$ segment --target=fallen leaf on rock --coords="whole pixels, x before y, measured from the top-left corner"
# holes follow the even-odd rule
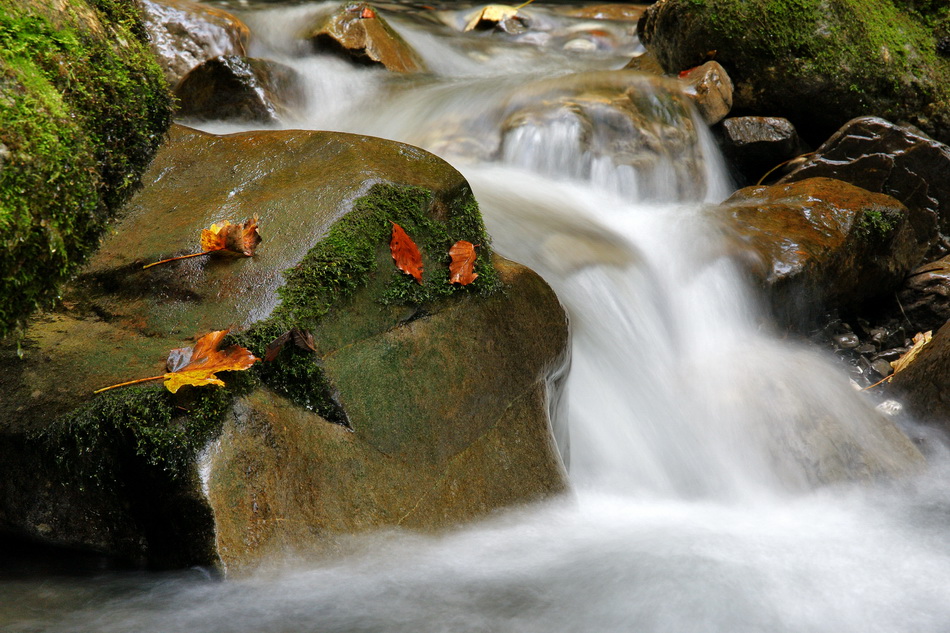
[[[894,375],[901,371],[911,364],[916,358],[922,348],[932,340],[932,330],[926,332],[918,333],[912,338],[913,344],[909,349],[897,359],[889,364],[893,369],[892,373],[881,380],[865,388],[865,390],[870,389],[884,382],[890,382]]]
[[[913,362],[923,347],[932,340],[932,330],[922,333],[917,333],[913,338],[913,345],[903,354],[896,360],[890,363],[894,371],[892,376],[906,368],[909,364]]]
[[[302,349],[316,353],[316,348],[313,336],[311,332],[294,327],[280,335],[266,346],[264,362],[272,362],[277,356],[286,344],[292,339],[295,345]]]
[[[255,217],[236,224],[225,221],[221,224],[212,224],[210,228],[202,230],[200,237],[202,252],[184,255],[166,259],[143,266],[143,269],[172,261],[213,254],[223,254],[235,256],[251,257],[255,254],[257,245],[262,241],[258,231],[258,219]]]
[[[535,0],[529,0],[515,7],[505,5],[495,4],[487,5],[471,17],[464,28],[465,33],[479,28],[489,28],[494,25],[516,17],[520,9],[534,1]]]
[[[193,347],[171,349],[166,362],[166,374],[129,381],[96,390],[94,394],[118,387],[150,381],[164,379],[166,388],[174,394],[184,385],[198,386],[209,385],[224,386],[224,382],[215,376],[216,372],[246,370],[259,360],[247,349],[237,345],[233,345],[223,350],[218,349],[228,330],[212,332],[201,337]]]
[[[397,268],[403,272],[412,276],[418,284],[422,284],[423,265],[420,251],[414,242],[399,224],[392,222],[393,226],[392,235],[390,243],[391,253]]]
[[[473,282],[479,275],[473,271],[477,256],[474,245],[470,242],[463,240],[458,241],[450,248],[449,253],[451,260],[449,268],[450,274],[450,283],[457,283],[461,285],[467,285]]]

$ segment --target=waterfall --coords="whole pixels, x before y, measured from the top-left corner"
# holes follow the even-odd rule
[[[287,62],[306,78],[311,107],[284,127],[340,130],[382,136],[420,145],[447,158],[469,178],[498,251],[537,270],[556,290],[572,319],[573,353],[566,419],[572,495],[546,505],[519,509],[439,537],[387,532],[353,538],[353,552],[335,561],[314,561],[298,551],[248,579],[210,584],[195,571],[155,577],[135,575],[80,584],[47,582],[39,598],[24,589],[12,596],[38,612],[58,602],[53,616],[34,615],[31,631],[384,632],[797,632],[946,632],[950,616],[950,470],[938,454],[925,469],[913,460],[914,449],[849,382],[844,372],[816,351],[776,337],[756,295],[722,251],[717,227],[704,208],[728,195],[730,185],[706,131],[671,84],[630,73],[602,73],[622,66],[636,45],[598,56],[470,37],[460,44],[439,31],[392,16],[391,21],[433,68],[435,76],[416,80],[349,66],[332,58],[302,57],[291,35],[295,24],[334,5],[304,5],[252,11],[243,16],[256,36],[252,54]],[[634,90],[642,125],[630,130],[612,105],[589,95],[621,85]],[[200,126],[212,132],[234,132],[242,127],[213,121]],[[875,484],[867,475],[902,474]],[[538,15],[555,23],[557,16],[538,8]]]

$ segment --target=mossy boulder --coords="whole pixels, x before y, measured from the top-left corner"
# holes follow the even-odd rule
[[[66,0],[58,3],[39,0],[4,0],[0,5],[0,200],[0,297],[0,336],[6,335],[34,310],[57,297],[58,288],[95,248],[109,220],[132,192],[163,137],[170,120],[170,96],[160,70],[152,57],[135,3],[118,0]]]
[[[870,114],[898,122],[910,122],[944,143],[950,139],[950,60],[937,54],[938,39],[931,20],[946,9],[907,11],[890,0],[661,0],[650,7],[637,27],[643,44],[655,54],[667,72],[676,73],[706,61],[711,55],[725,68],[735,85],[733,115],[781,116],[790,119],[809,142],[816,145],[851,118]]]
[[[896,289],[907,273],[920,262],[927,247],[917,241],[905,206],[890,196],[865,190],[845,182],[827,178],[812,178],[789,184],[747,187],[736,192],[715,211],[742,254],[738,257],[765,288],[775,313],[781,322],[797,326],[806,325],[819,315],[834,308],[852,308]]]
[[[17,452],[0,463],[0,528],[61,544],[89,547],[161,566],[222,563],[233,571],[253,564],[273,546],[332,547],[335,536],[381,526],[443,527],[511,504],[539,499],[564,489],[563,473],[551,436],[546,394],[567,360],[567,320],[552,290],[532,271],[493,256],[472,192],[460,174],[443,161],[414,147],[374,138],[331,132],[268,131],[216,136],[173,125],[169,141],[145,175],[145,187],[128,203],[125,217],[65,293],[61,308],[35,318],[24,334],[22,361],[11,346],[0,351],[8,370],[0,379],[0,452]],[[226,389],[185,387],[174,396],[160,386],[119,389],[94,396],[92,390],[133,378],[162,374],[169,349],[190,345],[197,335],[231,327],[233,339],[263,358],[270,343],[289,330],[308,333],[307,345],[286,344],[272,359],[244,372],[224,373]],[[237,221],[257,215],[263,240],[252,258],[192,258],[143,269],[143,264],[197,249],[200,229],[227,219]],[[388,245],[393,221],[405,228],[423,252],[423,284],[395,269]],[[477,244],[476,280],[466,287],[448,283],[448,248],[460,238]],[[95,518],[75,529],[77,513]],[[30,478],[30,467],[54,474]]]

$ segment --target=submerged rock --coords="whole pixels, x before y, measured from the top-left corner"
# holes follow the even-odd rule
[[[741,258],[766,288],[776,315],[784,323],[803,324],[819,314],[834,308],[852,307],[894,290],[921,258],[923,250],[915,238],[906,208],[890,196],[869,192],[844,182],[826,178],[813,178],[794,183],[741,189],[723,203],[717,212],[728,233],[750,257]]]
[[[316,22],[301,31],[299,38],[310,41],[315,51],[336,54],[361,65],[380,65],[391,71],[408,73],[426,71],[425,63],[411,47],[378,13],[372,6],[364,3],[347,3],[332,13],[318,18]]]
[[[174,89],[178,104],[177,116],[185,118],[206,120],[217,119],[271,124],[299,112],[305,106],[305,97],[297,72],[290,67],[273,61],[232,56],[214,58],[191,70]]]
[[[192,69],[213,58],[224,56],[245,56],[249,37],[249,29],[242,21],[226,11],[187,0],[136,0],[142,10],[145,26],[149,33],[151,46],[162,68],[169,84],[172,88]]]
[[[0,351],[7,370],[0,379],[0,529],[57,544],[91,548],[159,566],[221,563],[231,571],[251,566],[274,547],[332,549],[336,537],[384,526],[443,527],[513,504],[536,500],[564,490],[563,470],[551,436],[548,396],[554,397],[568,352],[566,318],[552,290],[529,269],[493,257],[469,185],[450,165],[416,148],[379,139],[332,132],[260,131],[219,137],[176,126],[118,227],[65,295],[62,308],[35,320],[26,332],[22,362],[11,347]],[[92,390],[132,378],[158,375],[170,349],[187,346],[199,334],[231,326],[233,338],[262,358],[269,343],[293,326],[312,335],[306,350],[289,343],[271,361],[226,374],[227,389],[185,387],[174,396],[161,387],[131,387],[93,396]],[[193,258],[144,269],[142,264],[196,249],[200,230],[215,222],[258,216],[263,240],[253,257],[232,259]],[[423,251],[423,284],[396,270],[388,247],[393,221],[404,227]],[[448,284],[447,248],[458,238],[479,244],[475,283],[464,287]]]
[[[784,178],[781,182],[792,182],[814,177],[828,177],[846,181],[868,190],[887,194],[901,201],[911,211],[911,221],[919,242],[929,248],[936,241],[938,228],[945,234],[950,235],[950,148],[907,126],[896,125],[878,117],[861,117],[850,121],[818,148],[812,157]]]

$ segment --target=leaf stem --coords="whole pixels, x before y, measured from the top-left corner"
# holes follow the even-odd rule
[[[165,378],[165,374],[146,378],[142,378],[116,384],[96,390],[93,393],[97,394],[112,389],[129,385],[158,380]]]
[[[211,250],[198,253],[188,254],[170,258],[151,263],[143,266],[143,270],[157,265],[179,260],[201,256],[210,254],[216,252]]]

